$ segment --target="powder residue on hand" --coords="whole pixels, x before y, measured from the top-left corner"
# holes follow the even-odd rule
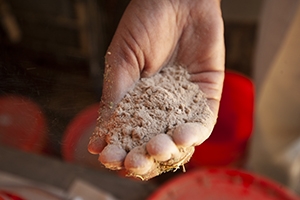
[[[105,137],[108,144],[115,144],[120,146],[128,152],[136,146],[140,146],[148,142],[154,136],[161,133],[167,133],[181,124],[189,122],[196,122],[205,125],[212,115],[207,103],[205,96],[199,88],[199,86],[189,81],[189,75],[185,68],[176,65],[163,68],[158,74],[150,78],[143,78],[137,82],[135,88],[128,92],[122,100],[117,106],[111,118],[100,128],[98,133],[101,137]]]

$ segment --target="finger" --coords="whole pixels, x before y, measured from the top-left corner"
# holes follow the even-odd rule
[[[127,91],[131,89],[139,78],[140,78],[138,66],[129,66],[129,64],[124,61],[117,61],[122,59],[116,53],[112,53],[106,56],[106,65],[104,74],[103,85],[102,95],[100,105],[100,115],[101,119],[106,120],[109,118],[118,102],[123,98]]]
[[[124,165],[126,169],[127,170],[131,173],[135,174],[136,175],[142,175],[146,174],[150,172],[154,166],[154,162],[153,158],[149,155],[147,155],[146,151],[144,146],[138,146],[131,150],[127,155],[125,159]]]
[[[179,151],[175,144],[170,136],[166,134],[159,134],[155,136],[147,143],[146,148],[148,153],[157,161],[166,161],[172,158],[172,156],[177,154],[180,152]]]
[[[88,151],[92,154],[99,154],[104,148],[107,144],[105,140],[103,139],[105,138],[101,138],[97,136],[92,136],[89,142],[88,147]]]
[[[175,129],[172,135],[172,137],[177,147],[187,147],[194,146],[198,145],[202,143],[210,136],[212,129],[212,127],[208,126],[204,126],[203,124],[197,123],[186,123],[181,125]]]
[[[107,145],[102,151],[99,156],[99,161],[106,167],[110,169],[122,169],[124,161],[125,158],[127,154],[125,150],[119,146],[111,144],[109,145]]]

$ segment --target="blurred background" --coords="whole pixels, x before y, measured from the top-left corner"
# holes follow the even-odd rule
[[[0,0],[0,145],[49,158],[90,168],[96,169],[100,168],[96,157],[89,154],[86,149],[88,139],[94,127],[97,116],[97,108],[101,93],[104,64],[104,55],[124,10],[129,0],[109,0],[105,1],[91,0]],[[263,0],[222,0],[222,7],[225,26],[226,70],[242,76],[244,86],[248,88],[240,102],[248,99],[249,103],[248,108],[238,108],[246,113],[247,128],[241,148],[233,149],[235,155],[228,160],[218,163],[198,155],[202,163],[193,162],[194,165],[209,165],[243,167],[247,158],[247,147],[252,128],[254,86],[252,84],[253,63],[259,20],[259,15]],[[235,90],[235,96],[244,94],[245,88]],[[220,141],[217,134],[213,134],[212,141]],[[217,130],[224,131],[224,127],[220,126]]]

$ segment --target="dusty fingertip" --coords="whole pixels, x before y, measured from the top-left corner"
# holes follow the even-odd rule
[[[175,143],[178,147],[187,147],[199,145],[205,141],[210,135],[211,133],[210,129],[209,129],[201,124],[202,123],[186,123],[181,125],[175,129],[172,136]]]
[[[97,137],[93,136],[90,140],[88,146],[88,151],[92,154],[99,154],[104,149],[107,144],[105,140],[99,137]]]
[[[172,156],[178,154],[179,152],[178,148],[177,147],[170,136],[166,134],[158,134],[149,141],[146,146],[147,151],[155,160],[160,161],[166,161],[172,158]]]
[[[154,164],[154,161],[147,153],[144,146],[138,146],[131,150],[127,155],[125,159],[124,165],[126,169],[129,173],[137,175],[143,175],[148,173],[152,168]]]
[[[99,157],[99,161],[106,167],[113,170],[122,169],[123,167],[124,160],[127,154],[127,153],[124,149],[117,145],[111,144],[110,144],[106,146],[100,154]]]

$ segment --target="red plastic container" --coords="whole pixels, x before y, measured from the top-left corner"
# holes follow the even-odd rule
[[[80,163],[84,165],[95,166],[99,167],[100,166],[96,155],[92,155],[87,151],[87,147],[89,140],[96,125],[96,121],[98,117],[99,103],[90,106],[85,109],[76,115],[74,119],[68,125],[63,137],[62,154],[65,161]]]
[[[6,95],[0,97],[0,143],[9,146],[21,149],[25,151],[40,153],[45,149],[47,134],[46,120],[42,111],[38,105],[27,97],[15,95]]]
[[[300,198],[290,191],[282,186],[265,178],[243,171],[231,169],[213,169],[201,170],[197,170],[191,171],[181,175],[171,180],[163,185],[148,198],[148,200],[199,200],[197,199],[206,200],[299,200]]]
[[[254,85],[250,79],[238,73],[231,71],[226,71],[224,84],[218,119],[214,129],[210,137],[201,145],[197,146],[194,154],[188,166],[188,167],[207,166],[212,166],[217,167],[222,166],[233,165],[243,159],[246,152],[248,141],[251,135],[253,126],[254,95]]]
[[[0,184],[0,200],[63,200],[68,198],[62,196],[62,197],[57,195],[51,191],[45,190],[40,188],[36,186],[22,185],[17,185],[19,184],[14,185],[10,184],[11,185],[1,186]]]

